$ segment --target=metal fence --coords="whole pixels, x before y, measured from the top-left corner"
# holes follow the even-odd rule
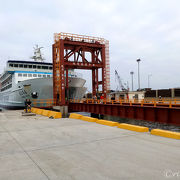
[[[159,99],[161,100],[153,99],[146,99],[140,100],[136,99],[132,100],[126,99],[118,99],[114,100],[108,99],[99,99],[86,98],[82,99],[70,99],[69,102],[72,103],[78,103],[99,104],[114,104],[127,105],[134,106],[132,105],[149,106],[155,106],[153,107],[160,106],[165,106],[170,108],[173,107],[180,107],[180,100],[178,99]],[[54,103],[54,100],[52,99],[39,99],[37,100],[33,100],[32,102],[32,106],[35,107],[52,107]]]

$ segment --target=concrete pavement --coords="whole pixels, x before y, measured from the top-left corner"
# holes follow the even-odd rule
[[[148,133],[138,133],[113,127],[105,126],[100,124],[81,121],[82,120],[63,118],[65,119],[51,119],[39,115],[31,117],[20,116],[22,111],[17,111],[8,111],[0,112],[0,180],[44,180],[48,179],[53,180],[117,180],[143,180],[180,179],[180,141],[151,135]]]

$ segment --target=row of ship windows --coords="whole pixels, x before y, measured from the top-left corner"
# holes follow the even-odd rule
[[[52,77],[52,75],[38,74],[28,74],[30,73],[27,74],[23,73],[25,74],[19,73],[18,72],[18,77],[44,77],[44,78],[48,77]]]
[[[9,67],[22,68],[27,68],[40,69],[47,69],[52,70],[52,66],[46,66],[32,65],[18,64],[9,64]]]
[[[52,77],[52,75],[38,74],[28,74],[30,73],[27,74],[23,73],[25,74],[19,73],[18,72],[18,77]],[[77,75],[69,74],[70,77],[77,77]]]

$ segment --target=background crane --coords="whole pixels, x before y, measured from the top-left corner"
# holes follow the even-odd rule
[[[129,89],[127,84],[127,88],[126,87],[125,88],[118,73],[117,70],[115,70],[115,81],[117,81],[118,82],[118,85],[117,85],[117,90],[119,90],[119,91],[122,90],[122,91],[126,91],[127,92]],[[118,85],[120,85],[118,86]],[[118,88],[119,87],[119,88]]]

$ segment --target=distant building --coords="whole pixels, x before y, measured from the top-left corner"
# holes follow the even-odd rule
[[[144,99],[145,91],[127,91],[129,92],[121,91],[117,92],[116,90],[116,92],[112,92],[109,94],[109,98],[113,97],[114,96],[115,96],[115,100],[124,99],[135,100],[133,99],[138,100],[142,100]]]
[[[145,96],[146,99],[151,98],[158,98],[160,97],[168,99],[169,98],[180,98],[180,88],[173,88],[171,89],[164,89],[152,90],[146,91]]]

